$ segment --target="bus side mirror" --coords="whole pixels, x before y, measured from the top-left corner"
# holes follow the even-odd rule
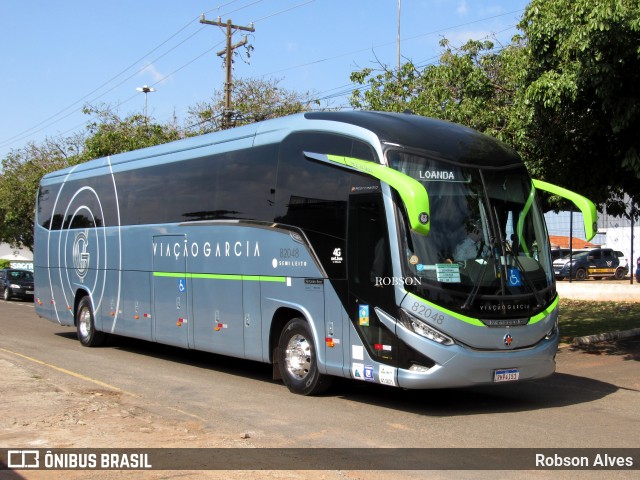
[[[388,184],[398,192],[406,208],[411,230],[422,235],[429,235],[431,219],[428,194],[424,186],[416,180],[398,171],[377,163],[355,158],[309,152],[304,152],[306,158],[366,174]]]
[[[586,239],[588,242],[597,234],[597,223],[598,219],[595,204],[587,198],[577,193],[561,187],[539,180],[533,179],[533,184],[536,189],[545,191],[562,197],[571,201],[581,211],[583,216]]]

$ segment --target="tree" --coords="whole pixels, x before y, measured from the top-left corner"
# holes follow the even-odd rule
[[[313,104],[318,104],[317,100],[313,100],[310,92],[300,93],[281,88],[279,79],[262,80],[258,79],[240,79],[233,82],[233,104],[234,108],[231,118],[232,126],[239,126],[278,117],[310,110]],[[224,91],[216,91],[213,100],[201,102],[189,109],[190,118],[187,123],[193,126],[190,134],[200,134],[221,130],[224,109]]]
[[[162,125],[151,121],[149,117],[139,114],[132,114],[122,119],[111,107],[105,105],[97,107],[85,106],[83,110],[85,114],[94,116],[95,120],[89,123],[87,127],[88,132],[82,157],[86,160],[98,158],[169,142],[180,138],[180,133],[174,122],[173,124]]]
[[[606,203],[610,214],[624,214],[623,193],[628,194],[637,205],[640,201],[640,76],[640,3],[636,0],[532,0],[519,25],[527,38],[526,55],[526,86],[519,100],[527,105],[529,113],[526,125],[528,136],[539,140],[531,143],[527,154],[541,176],[570,185],[589,194],[596,202]]]
[[[81,134],[60,140],[54,139],[47,139],[41,144],[30,143],[22,149],[11,151],[2,162],[3,173],[0,177],[0,241],[4,242],[16,247],[33,248],[34,204],[40,180],[43,175],[52,171],[74,165],[82,161],[80,154],[83,147],[84,138]]]
[[[513,98],[518,85],[517,71],[521,46],[517,38],[512,46],[496,51],[492,42],[470,40],[458,50],[453,49],[447,40],[443,39],[439,44],[443,49],[438,63],[426,66],[421,70],[411,62],[404,63],[399,72],[381,66],[381,74],[368,69],[352,73],[351,80],[357,84],[369,87],[364,92],[358,89],[353,92],[351,102],[352,107],[398,112],[409,110],[414,113],[463,124],[513,143],[513,134],[510,123],[510,113],[513,108]]]

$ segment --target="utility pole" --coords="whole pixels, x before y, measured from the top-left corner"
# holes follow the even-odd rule
[[[223,124],[223,130],[231,127],[232,106],[231,102],[232,82],[232,57],[235,49],[247,44],[247,36],[243,34],[243,39],[236,44],[232,44],[232,39],[233,33],[238,30],[252,32],[256,32],[252,22],[248,27],[231,24],[233,23],[229,18],[226,23],[222,22],[220,16],[216,21],[206,20],[204,14],[200,15],[200,23],[222,27],[226,27],[226,49],[217,52],[217,56],[225,56],[226,77],[225,86],[225,106]]]

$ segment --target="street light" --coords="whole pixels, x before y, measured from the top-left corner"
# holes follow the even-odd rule
[[[144,112],[145,120],[147,117],[147,94],[151,92],[155,92],[155,89],[146,85],[142,86],[144,87],[137,87],[136,90],[145,94],[145,99]]]

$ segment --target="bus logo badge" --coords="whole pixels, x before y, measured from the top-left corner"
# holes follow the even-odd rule
[[[513,337],[509,334],[506,334],[504,337],[504,345],[508,347],[510,347],[513,341]]]
[[[79,278],[83,280],[87,274],[89,265],[90,255],[87,250],[88,248],[88,229],[83,232],[81,232],[76,235],[73,246],[73,261],[74,267]]]

